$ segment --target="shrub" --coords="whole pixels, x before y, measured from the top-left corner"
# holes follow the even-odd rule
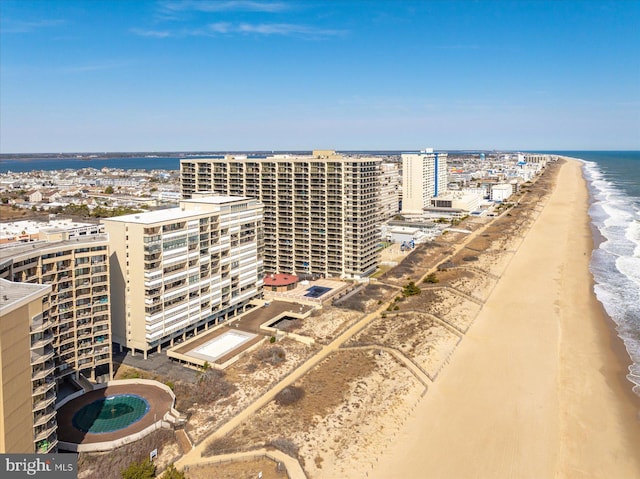
[[[261,361],[272,365],[280,364],[286,360],[286,352],[281,347],[276,346],[265,349],[260,349],[256,354],[256,358]]]
[[[233,439],[226,436],[212,441],[206,446],[203,452],[203,456],[207,457],[210,456],[234,452],[238,450],[238,446]]]
[[[196,403],[200,403],[205,404],[229,397],[236,391],[237,387],[226,380],[224,371],[212,368],[211,368],[202,373],[195,384],[180,382],[175,385],[175,392],[180,404],[179,408],[187,408]]]
[[[275,336],[271,336],[269,342],[272,344],[276,342],[276,340]]]
[[[185,473],[182,471],[178,471],[175,467],[173,463],[167,467],[167,468],[162,475],[163,479],[186,479]]]
[[[294,386],[288,386],[278,393],[275,397],[275,402],[280,406],[287,406],[293,404],[297,402],[305,396],[304,389]]]
[[[153,479],[155,475],[156,466],[147,459],[142,462],[138,463],[132,463],[125,469],[121,473],[122,479]]]
[[[420,294],[421,290],[417,287],[413,281],[410,281],[403,289],[403,296],[407,297]]]
[[[434,284],[439,282],[439,279],[438,279],[436,274],[434,273],[430,273],[424,280],[425,283],[430,283]]]

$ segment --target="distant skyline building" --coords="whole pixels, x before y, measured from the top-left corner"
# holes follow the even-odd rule
[[[257,200],[245,197],[205,196],[180,201],[180,207],[104,219],[103,223],[111,241],[113,342],[136,353],[141,351],[146,359],[149,352],[174,344],[175,339],[185,339],[188,334],[199,332],[244,311],[253,299],[261,298],[264,273],[262,263],[262,227],[263,207]]]
[[[380,188],[380,210],[381,220],[389,219],[400,212],[400,202],[402,193],[401,178],[399,168],[399,163],[395,162],[381,163]]]
[[[264,204],[264,232],[265,236],[264,267],[267,273],[287,273],[299,275],[319,275],[328,277],[361,278],[372,274],[377,268],[379,255],[377,247],[380,239],[378,228],[380,221],[380,158],[343,156],[331,150],[317,150],[311,155],[302,156],[285,154],[261,157],[229,156],[222,158],[189,159],[181,160],[181,190],[184,197],[189,198],[199,192],[229,195],[239,195],[256,198]]]
[[[422,214],[425,208],[431,206],[431,198],[436,197],[446,191],[447,183],[447,153],[434,152],[432,148],[428,148],[416,153],[402,153],[402,176],[403,180],[402,189],[403,193],[402,202],[402,214]]]

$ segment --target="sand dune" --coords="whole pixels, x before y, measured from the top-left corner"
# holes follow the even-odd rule
[[[568,161],[562,167],[553,193],[475,321],[445,368],[402,428],[395,443],[383,452],[369,478],[550,478],[555,477],[640,478],[640,398],[634,395],[624,376],[629,361],[618,338],[613,335],[607,318],[592,292],[592,281],[588,266],[592,243],[587,214],[588,196],[579,161]]]

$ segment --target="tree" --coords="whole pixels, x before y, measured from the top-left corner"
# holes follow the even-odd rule
[[[121,473],[122,479],[152,479],[155,477],[155,473],[156,467],[150,460],[147,459],[142,462],[130,464],[128,468],[124,469]]]
[[[113,194],[114,191],[112,186],[108,185],[104,192],[106,194]]]
[[[178,471],[175,467],[173,463],[171,463],[164,472],[163,476],[163,479],[186,479],[186,477],[183,471]]]

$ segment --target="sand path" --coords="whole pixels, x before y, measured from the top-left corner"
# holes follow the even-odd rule
[[[562,166],[556,188],[476,320],[439,377],[401,430],[396,442],[385,451],[369,477],[384,478],[518,478],[589,477],[640,478],[640,445],[639,398],[630,392],[631,384],[621,380],[622,367],[618,340],[611,335],[601,308],[593,296],[588,264],[592,243],[587,214],[588,197],[579,162],[569,161]]]

